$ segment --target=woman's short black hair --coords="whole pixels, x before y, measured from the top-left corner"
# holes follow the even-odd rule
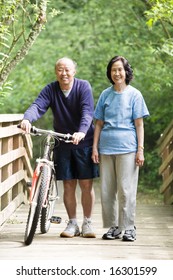
[[[111,83],[114,84],[114,83],[111,77],[111,69],[114,62],[115,64],[115,62],[120,60],[121,61],[122,61],[126,74],[126,81],[125,79],[127,86],[133,78],[133,70],[127,59],[121,56],[114,56],[109,62],[107,66],[107,76]]]

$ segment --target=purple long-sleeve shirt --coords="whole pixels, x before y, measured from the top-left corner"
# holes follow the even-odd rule
[[[86,134],[85,139],[78,144],[78,147],[88,146],[92,145],[93,137],[93,133],[94,129],[93,124],[94,104],[91,86],[88,81],[75,78],[74,81],[73,86],[67,98],[61,90],[58,81],[53,82],[47,85],[40,93],[36,99],[24,114],[24,118],[30,121],[31,123],[42,117],[49,107],[51,108],[53,115],[53,127],[56,132],[73,134],[75,132],[83,132]],[[75,148],[75,145],[71,144],[70,145]]]

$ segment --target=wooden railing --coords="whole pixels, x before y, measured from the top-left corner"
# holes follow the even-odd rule
[[[163,179],[163,183],[160,189],[160,191],[164,196],[164,203],[167,204],[173,204],[173,120],[163,133],[160,138],[158,142],[159,148],[159,154],[162,159],[162,163],[159,169],[159,174],[161,174]]]
[[[27,200],[27,188],[26,186],[32,176],[33,172],[30,162],[30,160],[32,157],[32,143],[30,135],[22,135],[20,129],[17,128],[17,125],[21,120],[23,116],[22,114],[18,115],[12,114],[13,115],[0,114],[0,226],[4,223],[17,208],[18,206]]]

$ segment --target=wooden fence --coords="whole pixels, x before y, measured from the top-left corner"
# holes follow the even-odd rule
[[[159,154],[162,159],[162,163],[159,169],[159,174],[161,174],[163,179],[163,183],[160,189],[160,191],[164,196],[164,203],[167,204],[173,204],[173,120],[168,127],[165,130],[161,136],[158,142],[159,148]]]
[[[4,223],[17,208],[18,206],[27,200],[27,190],[26,185],[32,176],[33,172],[30,162],[30,160],[32,157],[32,143],[30,135],[22,135],[21,130],[17,128],[17,124],[20,122],[23,117],[22,113],[18,115],[12,114],[0,114],[0,226]]]

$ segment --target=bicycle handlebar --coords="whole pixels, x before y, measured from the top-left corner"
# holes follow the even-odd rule
[[[72,135],[68,133],[66,134],[59,133],[51,130],[48,130],[40,129],[34,126],[31,126],[31,130],[30,133],[36,135],[51,135],[59,138],[65,141],[69,141],[72,140]],[[21,125],[19,124],[16,126],[19,128],[21,128]]]

